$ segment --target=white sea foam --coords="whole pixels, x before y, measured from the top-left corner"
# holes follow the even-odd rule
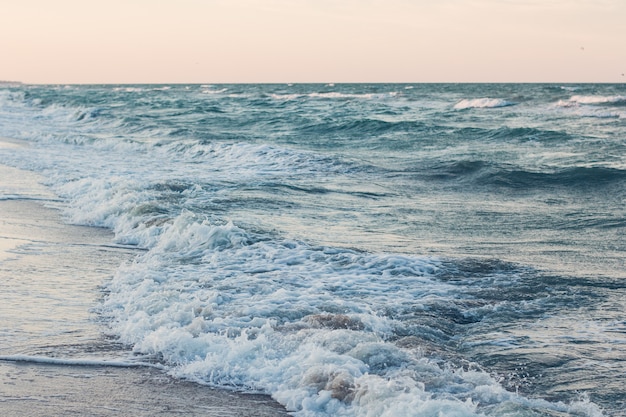
[[[562,109],[580,117],[605,118],[615,118],[626,117],[626,113],[615,107],[608,107],[611,105],[619,105],[626,104],[626,96],[573,96],[568,100],[560,100],[554,105],[558,109]]]
[[[574,103],[591,105],[606,104],[626,104],[626,96],[619,95],[611,96],[598,96],[578,95],[570,97],[569,101]]]
[[[218,89],[208,88],[209,87],[205,88],[201,91],[204,94],[214,95],[226,93],[224,92],[228,91],[228,88],[222,88]]]
[[[476,99],[463,99],[454,105],[453,108],[457,110],[462,110],[474,108],[495,108],[512,106],[518,103],[516,103],[502,99],[492,98],[478,98]]]
[[[170,365],[172,374],[210,385],[235,386],[249,390],[268,392],[290,409],[305,415],[359,415],[364,412],[387,409],[403,412],[414,407],[436,410],[447,409],[474,416],[477,403],[485,398],[467,399],[476,396],[478,386],[455,371],[442,369],[434,362],[385,341],[395,322],[376,313],[382,306],[391,303],[415,307],[415,301],[446,294],[455,289],[432,280],[432,275],[438,268],[437,260],[395,256],[368,255],[350,251],[309,247],[299,242],[262,240],[231,224],[215,225],[190,213],[184,213],[172,222],[164,225],[153,242],[151,250],[135,262],[120,269],[109,287],[110,293],[104,309],[115,318],[114,331],[138,353],[161,356]],[[428,392],[423,384],[444,379],[445,389],[439,393]],[[495,381],[483,376],[492,389],[502,390]],[[380,278],[385,284],[381,288],[377,283]]]
[[[23,91],[14,91],[6,89],[0,89],[0,104],[2,104],[1,110],[5,111],[15,106],[22,107],[23,109],[24,105],[25,95]]]
[[[145,88],[141,87],[117,87],[113,89],[115,90],[113,91],[119,91],[123,92],[136,93],[145,92],[146,90]]]
[[[325,99],[329,100],[336,99],[364,99],[369,100],[376,99],[383,100],[393,98],[398,96],[399,92],[375,93],[367,93],[359,94],[335,92],[313,92],[315,93],[299,94],[295,93],[291,94],[270,94],[270,97],[277,100],[296,100],[304,98]]]
[[[273,99],[278,100],[282,100],[287,101],[296,100],[305,96],[302,94],[295,94],[297,93],[291,94],[285,94],[271,93],[269,96]]]
[[[351,93],[329,92],[324,92],[320,93],[311,93],[306,96],[311,98],[334,99],[384,99],[393,98],[399,95],[397,92],[379,93],[373,93],[355,94]]]
[[[387,340],[400,323],[381,313],[386,306],[428,310],[423,305],[440,300],[465,297],[462,284],[447,285],[434,277],[441,266],[437,259],[392,255],[376,255],[338,249],[314,247],[298,242],[256,236],[230,223],[216,224],[186,211],[175,219],[160,226],[157,233],[146,233],[141,243],[151,248],[135,262],[122,267],[108,287],[110,293],[103,310],[114,319],[112,330],[138,354],[161,356],[173,375],[206,384],[268,393],[298,415],[307,416],[416,415],[438,415],[442,412],[464,416],[480,416],[482,407],[497,407],[505,403],[515,404],[516,409],[539,407],[566,413],[573,405],[533,401],[505,390],[488,373],[464,371],[453,366],[445,367],[413,350],[400,347]],[[142,234],[147,229],[135,228],[133,233]]]

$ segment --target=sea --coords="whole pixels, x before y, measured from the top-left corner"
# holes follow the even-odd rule
[[[49,195],[21,193],[19,185],[4,184],[0,200],[33,199],[59,210],[68,225],[107,232],[111,251],[90,264],[80,244],[62,248],[80,267],[71,279],[82,285],[103,262],[114,266],[82,292],[85,314],[101,326],[102,350],[61,331],[45,349],[25,333],[3,332],[3,359],[20,358],[102,361],[116,357],[153,365],[172,377],[211,387],[268,394],[295,416],[579,417],[626,416],[626,84],[368,84],[6,85],[0,87],[0,135],[15,145],[0,147],[0,164],[36,175]],[[32,243],[19,249],[38,256]]]

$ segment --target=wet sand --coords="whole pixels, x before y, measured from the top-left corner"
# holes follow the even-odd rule
[[[237,393],[212,389],[189,382],[174,380],[158,370],[147,368],[122,368],[116,367],[55,365],[0,361],[0,415],[17,417],[70,416],[134,416],[138,417],[149,416],[234,416],[288,416],[283,408],[266,396]]]
[[[0,289],[0,356],[10,358],[16,355],[76,359],[117,359],[132,356],[103,335],[92,310],[102,295],[98,287],[112,274],[119,263],[136,255],[136,249],[113,245],[111,233],[105,229],[63,224],[59,210],[46,206],[59,204],[49,192],[32,181],[37,178],[33,174],[0,165]],[[286,410],[268,396],[245,394],[213,389],[190,382],[175,380],[160,370],[149,367],[93,366],[69,364],[55,364],[0,359],[0,416],[173,416],[287,416]]]
[[[288,415],[280,405],[263,395],[242,394],[208,388],[189,382],[174,380],[158,370],[147,368],[128,368],[93,366],[66,366],[0,361],[0,415],[7,416],[138,416],[284,416]]]

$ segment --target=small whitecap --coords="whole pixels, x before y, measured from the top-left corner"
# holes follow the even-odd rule
[[[571,97],[569,101],[575,103],[586,105],[591,105],[614,104],[626,104],[626,96],[621,95],[607,96],[596,96],[580,95],[576,95]]]
[[[497,108],[511,106],[516,105],[517,103],[509,101],[503,99],[491,98],[479,98],[475,99],[463,99],[454,105],[453,108],[457,110],[462,110],[476,108]]]

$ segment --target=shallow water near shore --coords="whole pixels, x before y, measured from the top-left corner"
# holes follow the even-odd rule
[[[626,118],[624,85],[452,85],[355,84],[342,85],[21,86],[0,90],[0,134],[12,138],[10,146],[0,147],[0,163],[41,174],[65,220],[87,234],[112,233],[109,243],[95,245],[12,243],[17,251],[53,264],[61,253],[95,252],[93,259],[117,258],[108,271],[75,285],[95,281],[92,313],[102,325],[99,332],[78,332],[77,339],[110,341],[110,352],[161,367],[171,378],[216,387],[267,393],[297,416],[623,416],[626,402],[626,264]],[[25,353],[65,357],[67,352],[24,344]]]
[[[108,229],[62,224],[59,210],[45,205],[58,205],[58,199],[49,191],[35,182],[42,179],[29,173],[6,167],[0,167],[3,180],[0,186],[0,242],[2,248],[0,270],[3,288],[0,298],[0,314],[3,318],[1,331],[0,355],[36,355],[73,356],[73,349],[77,350],[76,354],[84,354],[88,351],[102,349],[101,355],[107,355],[102,327],[93,311],[102,296],[101,286],[105,280],[109,279],[124,259],[131,260],[134,255],[133,251],[112,245],[112,233]],[[120,349],[114,349],[112,354],[119,355]]]

